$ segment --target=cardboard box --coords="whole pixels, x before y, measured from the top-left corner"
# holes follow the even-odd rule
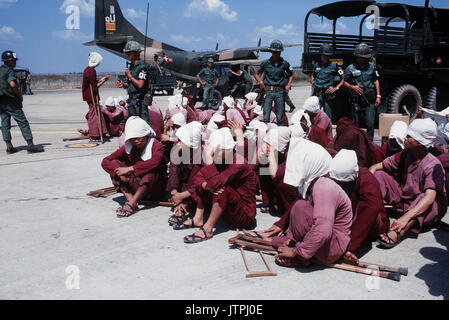
[[[392,125],[395,121],[402,121],[409,125],[410,121],[410,119],[408,115],[396,114],[391,114],[383,113],[379,115],[379,136],[382,137],[388,137],[390,132],[390,129]]]

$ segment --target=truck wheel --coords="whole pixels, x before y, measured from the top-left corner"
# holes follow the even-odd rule
[[[213,93],[212,108],[219,110],[218,109],[222,102],[222,95],[220,91],[216,90],[215,89]]]
[[[409,113],[412,118],[416,112],[417,108],[422,105],[422,99],[420,94],[418,90],[415,86],[408,84],[396,88],[390,95],[388,100],[387,113],[397,113],[406,114],[406,113],[403,107],[406,106]]]
[[[437,88],[435,87],[433,87],[429,92],[425,98],[425,99],[423,107],[434,110],[437,110]]]
[[[174,89],[167,89],[166,91],[169,96],[173,96],[174,92]]]

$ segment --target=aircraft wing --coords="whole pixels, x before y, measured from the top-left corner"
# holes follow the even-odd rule
[[[264,60],[256,59],[249,59],[245,60],[226,60],[213,63],[216,65],[239,65],[243,64],[246,65],[259,66],[263,61]]]
[[[260,51],[263,52],[269,52],[269,46],[259,46],[255,47],[241,48],[228,49],[224,50],[208,52],[198,58],[205,59],[211,57],[218,57],[218,61],[234,60],[239,59],[243,59],[248,58],[251,53],[256,52],[256,53]],[[283,46],[285,48],[296,47],[303,46],[303,44],[288,44]]]

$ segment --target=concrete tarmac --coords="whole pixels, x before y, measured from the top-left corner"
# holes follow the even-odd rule
[[[77,136],[77,129],[87,127],[84,117],[88,108],[86,103],[82,102],[80,90],[35,91],[35,96],[25,96],[24,109],[31,124],[36,143],[45,146],[46,153],[27,155],[24,141],[17,127],[13,128],[13,144],[21,150],[15,155],[6,155],[4,144],[0,144],[0,257],[0,299],[244,299],[295,300],[318,299],[449,299],[449,253],[449,232],[433,230],[419,235],[417,239],[408,238],[391,250],[382,250],[374,244],[364,246],[362,260],[399,267],[409,267],[409,275],[396,282],[338,270],[318,267],[292,269],[276,266],[273,256],[267,256],[268,263],[278,276],[263,278],[245,278],[246,271],[239,250],[229,248],[227,240],[237,233],[224,222],[220,221],[213,239],[199,244],[189,245],[183,243],[183,237],[194,230],[175,231],[166,223],[171,213],[169,209],[144,207],[131,218],[119,219],[115,216],[115,210],[125,199],[118,194],[96,200],[85,195],[89,191],[110,186],[110,179],[100,166],[101,160],[118,148],[117,138],[91,149],[70,149],[62,139]],[[299,86],[292,89],[291,98],[299,108],[310,93],[310,86]],[[257,231],[271,226],[279,218],[266,214],[261,214],[258,208]],[[246,252],[248,262],[253,270],[264,270],[264,266],[257,253]],[[110,95],[116,96],[123,95],[122,89],[104,89],[100,91],[103,101]],[[167,96],[158,96],[154,99],[164,111],[168,105]],[[442,221],[449,222],[447,215]]]

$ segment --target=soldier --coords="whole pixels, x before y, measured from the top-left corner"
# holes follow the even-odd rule
[[[334,63],[330,62],[330,56],[332,56],[332,50],[330,44],[323,44],[320,48],[320,61],[315,64],[313,73],[311,79],[313,91],[313,95],[318,97],[320,101],[320,105],[331,120],[333,120],[333,114],[335,117],[335,105],[334,101],[336,93],[344,83],[343,74],[344,74],[343,70]],[[340,80],[339,84],[334,87],[334,82],[336,78]]]
[[[203,86],[203,104],[199,109],[209,109],[213,96],[214,88],[218,86],[220,80],[218,72],[213,68],[214,62],[213,58],[209,58],[207,61],[207,67],[203,68],[197,75],[197,79]],[[218,105],[213,109],[218,110]]]
[[[125,74],[128,79],[127,84],[120,80],[117,83],[117,87],[122,88],[127,88],[129,96],[128,104],[129,116],[137,116],[143,119],[151,126],[151,123],[148,112],[148,108],[143,103],[144,98],[149,89],[149,76],[148,67],[144,61],[140,60],[140,54],[142,50],[141,46],[135,41],[129,41],[126,45],[123,51],[127,54],[127,58],[131,63],[130,69],[126,68],[125,70]]]
[[[234,85],[231,91],[231,95],[234,97],[235,93],[243,89],[242,92],[239,92],[241,96],[244,96],[250,92],[253,84],[251,76],[250,76],[246,70],[240,70],[239,66],[233,66],[229,71],[234,77],[235,81],[236,80]]]
[[[285,113],[285,107],[284,92],[288,94],[290,90],[293,79],[293,70],[289,63],[281,57],[281,52],[284,50],[282,42],[278,40],[274,40],[270,45],[270,50],[273,56],[269,59],[264,61],[255,75],[255,79],[259,82],[260,88],[266,92],[266,96],[263,108],[264,114],[263,122],[268,123],[272,108],[273,100],[275,103],[275,108],[278,126],[283,126],[284,122],[283,117]],[[265,73],[263,82],[258,75]]]
[[[375,108],[379,106],[381,102],[379,75],[375,67],[374,63],[370,61],[372,54],[370,47],[365,43],[361,43],[354,49],[354,54],[356,57],[356,62],[348,66],[344,75],[344,86],[351,91],[353,98],[353,103],[352,114],[353,120],[359,124],[361,113],[364,113],[365,123],[367,128],[367,132],[372,141],[374,134],[374,128],[376,112]]]
[[[23,111],[23,97],[18,87],[17,79],[13,70],[16,66],[17,57],[15,52],[9,51],[5,51],[2,55],[2,60],[5,64],[0,67],[0,112],[2,127],[2,132],[3,138],[7,146],[7,153],[10,154],[17,152],[11,142],[11,136],[10,132],[11,124],[11,116],[16,121],[21,131],[24,138],[27,142],[28,146],[28,153],[32,153],[43,152],[43,149],[35,146],[33,142],[33,136],[29,124]]]

